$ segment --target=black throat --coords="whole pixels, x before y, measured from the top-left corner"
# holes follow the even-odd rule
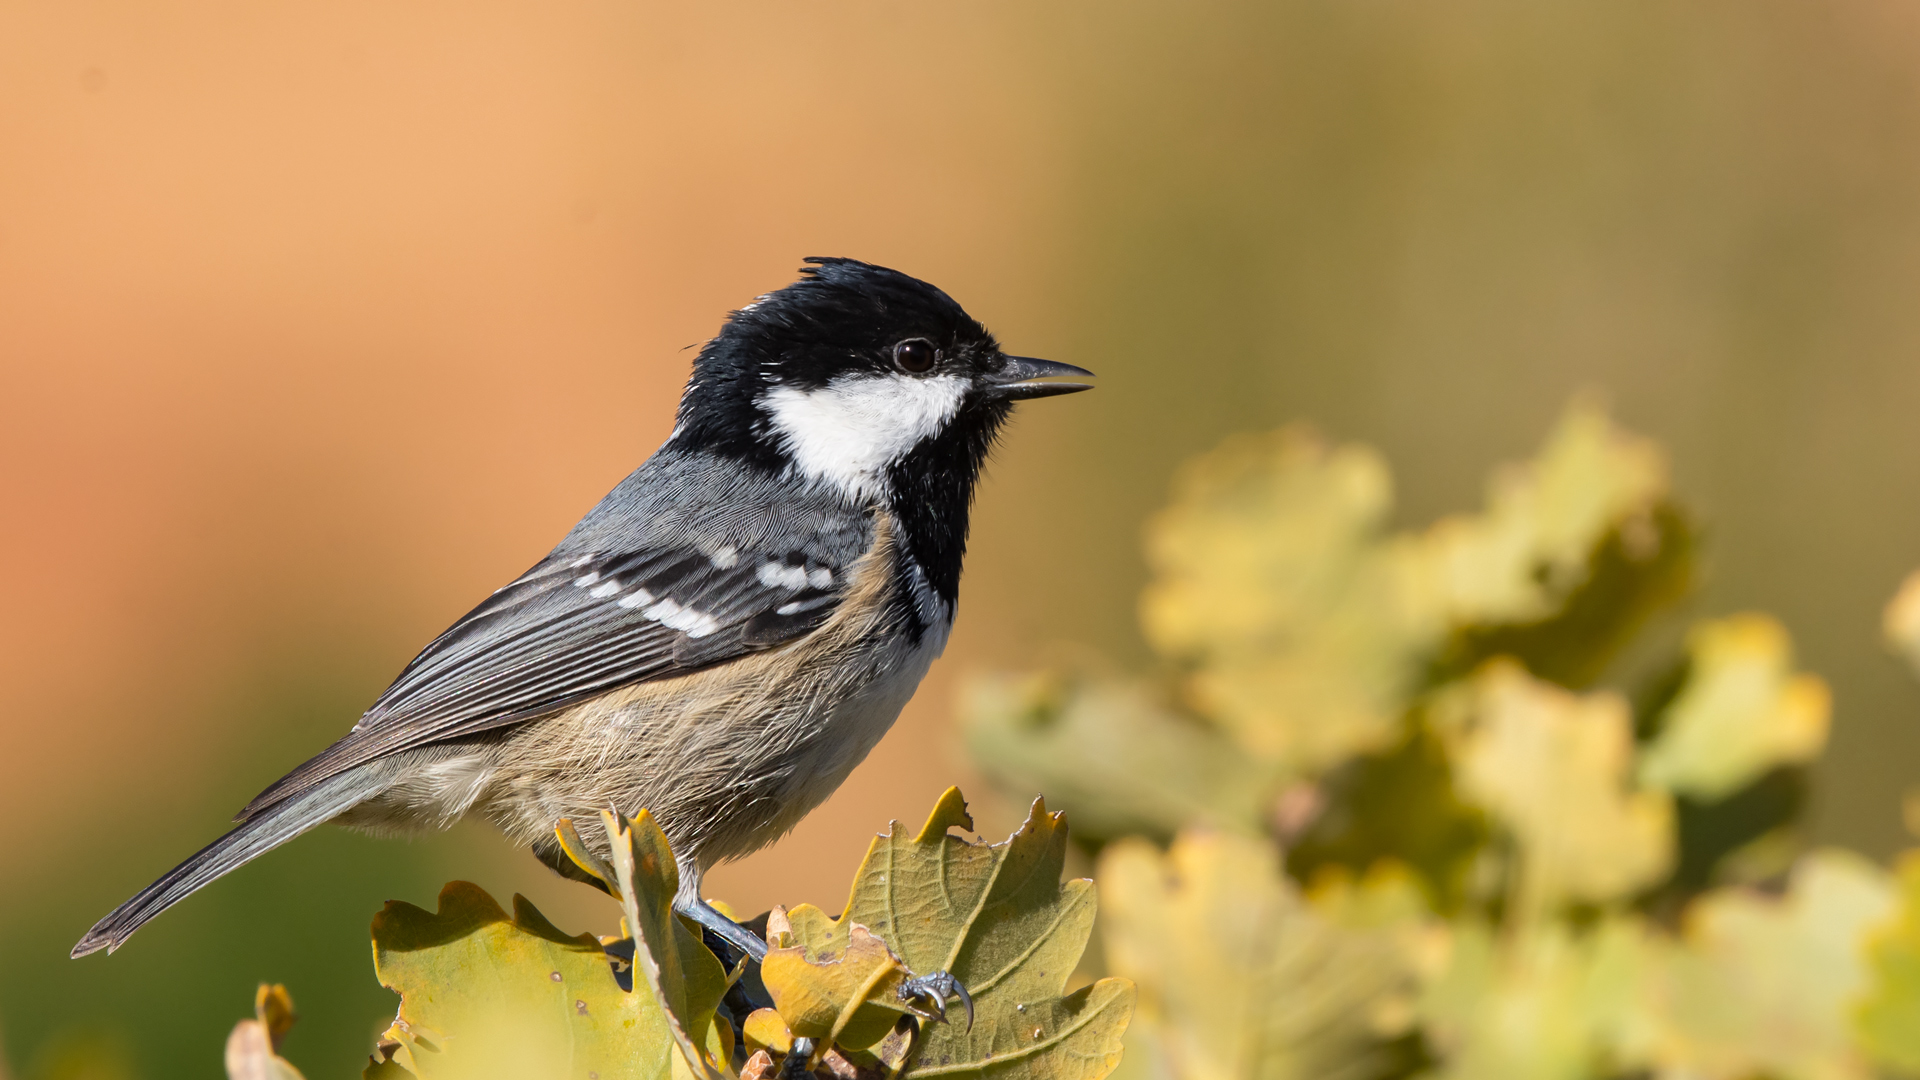
[[[949,617],[955,609],[968,535],[970,511],[976,484],[995,438],[1010,410],[1006,401],[969,401],[941,435],[921,443],[888,469],[889,508],[902,530],[902,556],[918,567],[935,594],[947,605]]]

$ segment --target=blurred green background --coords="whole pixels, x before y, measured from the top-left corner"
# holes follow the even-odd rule
[[[1877,641],[1879,608],[1920,557],[1920,459],[1912,426],[1920,382],[1920,12],[1881,0],[1367,2],[729,5],[420,0],[414,4],[0,2],[0,499],[7,601],[0,615],[0,1046],[20,1077],[207,1076],[259,979],[287,982],[303,1015],[286,1052],[312,1076],[349,1074],[394,1005],[371,977],[364,922],[389,896],[424,903],[448,876],[527,893],[572,930],[606,913],[480,829],[408,845],[323,831],[271,855],[166,915],[115,956],[69,962],[66,949],[95,918],[220,830],[244,799],[338,735],[431,634],[528,564],[663,437],[690,354],[726,310],[788,280],[803,255],[841,253],[890,264],[942,284],[1016,350],[1094,367],[1101,390],[1021,417],[982,489],[962,618],[949,655],[896,731],[841,794],[782,845],[712,878],[712,891],[754,911],[776,901],[836,904],[871,830],[969,775],[946,722],[956,672],[1024,661],[1063,640],[1138,659],[1139,529],[1179,461],[1230,433],[1301,419],[1380,447],[1394,465],[1403,524],[1475,504],[1489,467],[1529,453],[1573,393],[1593,388],[1672,453],[1679,495],[1705,519],[1709,574],[1695,612],[1766,608],[1793,630],[1801,664],[1832,682],[1837,724],[1815,782],[1814,835],[1880,856],[1900,845],[1899,796],[1920,773],[1920,692]],[[989,835],[1016,820],[1005,806],[983,816]]]

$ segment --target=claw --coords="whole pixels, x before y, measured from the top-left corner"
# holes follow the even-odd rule
[[[781,1064],[778,1080],[799,1080],[810,1075],[814,1048],[813,1040],[797,1036]]]
[[[913,977],[902,983],[898,991],[899,996],[904,1002],[922,998],[928,1000],[936,1014],[943,1023],[946,1019],[946,1000],[951,997],[959,997],[966,1014],[966,1031],[970,1032],[974,1019],[974,1004],[966,988],[950,972],[938,971],[927,975]]]

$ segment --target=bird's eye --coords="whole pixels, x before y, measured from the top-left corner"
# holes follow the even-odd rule
[[[899,369],[905,372],[917,374],[924,373],[932,369],[938,358],[938,353],[933,343],[923,338],[912,338],[899,342],[894,348],[894,360]]]

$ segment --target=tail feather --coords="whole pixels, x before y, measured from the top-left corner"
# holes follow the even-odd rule
[[[73,948],[70,956],[77,958],[104,949],[112,952],[148,921],[205,885],[385,789],[393,782],[389,771],[364,767],[332,778],[297,796],[270,807],[203,848],[100,920]]]

